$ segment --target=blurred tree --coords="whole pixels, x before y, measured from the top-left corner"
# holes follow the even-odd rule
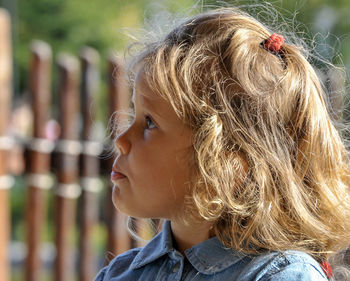
[[[89,0],[91,1],[77,0],[70,1],[64,0],[27,0],[18,2],[18,41],[15,47],[15,58],[19,66],[20,78],[21,76],[19,90],[24,91],[26,82],[25,78],[28,65],[29,45],[31,40],[36,39],[40,39],[47,42],[52,46],[54,55],[63,51],[77,54],[80,49],[83,45],[88,45],[95,48],[104,54],[108,48],[120,48],[123,44],[123,38],[119,31],[122,26],[129,26],[134,27],[140,25],[144,1],[135,1],[129,2],[123,1],[101,0]]]

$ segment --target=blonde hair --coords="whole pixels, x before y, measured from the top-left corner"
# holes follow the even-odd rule
[[[325,260],[333,253],[347,246],[350,242],[349,158],[342,138],[332,123],[325,101],[325,92],[313,68],[307,60],[301,46],[284,43],[279,55],[274,54],[264,49],[260,44],[272,34],[266,27],[249,15],[237,9],[225,8],[204,13],[194,17],[171,31],[164,39],[147,46],[136,59],[136,65],[142,65],[150,88],[170,102],[178,116],[193,129],[194,181],[189,198],[191,210],[206,220],[213,221],[215,234],[226,246],[248,253],[258,253],[270,250],[282,250],[293,249],[307,252],[319,261]]]

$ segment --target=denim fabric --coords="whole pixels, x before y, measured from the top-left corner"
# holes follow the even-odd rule
[[[263,280],[278,281],[294,281],[298,280],[309,281],[317,281],[328,280],[320,266],[312,257],[305,253],[296,251],[272,252],[256,256],[244,254],[227,248],[215,237],[205,241],[185,251],[184,256],[179,252],[173,248],[172,236],[171,231],[170,222],[166,221],[164,225],[163,231],[156,236],[144,247],[130,250],[118,256],[111,261],[109,265],[104,268],[99,272],[94,281],[107,281],[132,280],[152,281],[181,280],[185,281],[192,280],[211,280],[224,281],[228,280],[243,281]]]

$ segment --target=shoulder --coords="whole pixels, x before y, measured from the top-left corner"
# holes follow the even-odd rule
[[[272,281],[288,281],[295,280],[316,281],[327,280],[327,279],[321,267],[316,260],[306,253],[298,251],[288,250],[290,251],[278,252],[273,252],[260,255],[252,259],[248,266],[242,271],[241,277],[246,276],[241,280]]]
[[[127,251],[117,256],[109,262],[109,264],[100,270],[96,276],[94,280],[95,281],[100,281],[109,280],[110,275],[111,276],[120,274],[126,271],[135,258],[142,248],[134,248],[132,249]]]

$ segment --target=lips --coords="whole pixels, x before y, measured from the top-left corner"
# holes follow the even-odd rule
[[[114,182],[121,179],[126,178],[126,176],[122,173],[118,171],[115,167],[112,168],[111,177],[111,181]]]

